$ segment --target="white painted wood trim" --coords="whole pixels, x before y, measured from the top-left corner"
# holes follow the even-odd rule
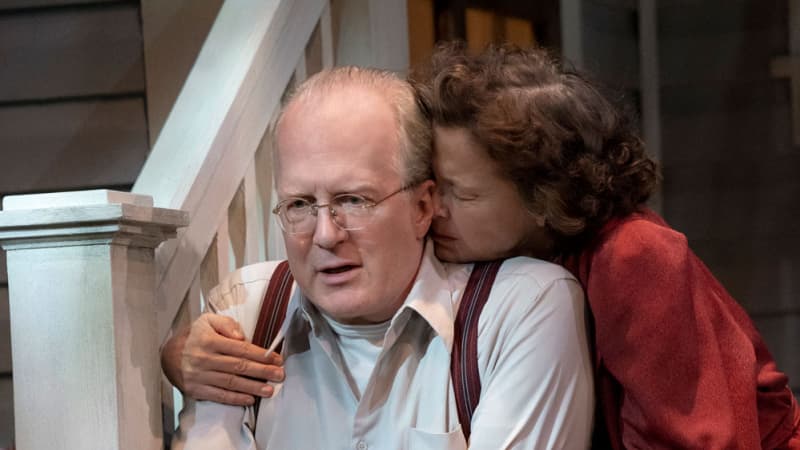
[[[154,248],[162,242],[176,236],[175,229],[188,223],[187,216],[185,212],[158,208],[150,208],[126,204],[77,206],[41,209],[0,211],[0,239],[5,250],[40,247],[80,245],[92,245],[100,243],[116,243],[130,246]]]
[[[262,203],[266,209],[265,228],[265,236],[266,260],[283,260],[287,258],[282,231],[278,222],[278,217],[272,211],[278,202],[277,193],[274,187],[274,164],[273,153],[275,150],[275,137],[273,132],[269,132],[265,137],[261,150],[261,163],[265,169],[268,167],[269,178],[264,180],[264,183],[268,182],[269,189],[265,191],[266,184],[262,187],[261,198]],[[279,116],[276,114],[272,119],[270,125],[269,130],[274,130]]]
[[[217,247],[216,252],[217,262],[216,260],[217,274],[216,273],[217,283],[226,277],[229,273],[235,269],[234,258],[230,256],[233,252],[230,235],[228,215],[226,215],[223,219],[217,231],[215,242]]]
[[[246,225],[246,217],[244,191],[244,181],[242,181],[233,198],[229,207],[228,214],[228,228],[232,253],[232,258],[234,267],[243,267],[245,257]]]
[[[244,264],[247,265],[259,262],[259,246],[261,227],[261,214],[259,210],[258,199],[258,190],[254,158],[247,170],[243,184],[245,220],[244,241]]]
[[[34,194],[6,196],[3,200],[3,210],[37,209],[89,205],[126,204],[148,207],[153,207],[153,201],[151,197],[143,196],[121,191],[100,189],[96,190]]]
[[[187,293],[186,298],[186,307],[189,319],[189,323],[191,323],[201,315],[203,310],[203,302],[201,286],[199,277],[199,273],[193,280]]]
[[[131,197],[132,194],[94,191],[17,197],[10,199],[16,209],[0,212],[0,245],[7,250],[10,297],[15,406],[15,435],[19,448],[99,448],[115,450],[158,449],[162,447],[160,375],[155,307],[154,249],[163,238],[175,235],[175,228],[186,222],[186,213],[143,206],[149,199]],[[122,197],[132,204],[98,204],[100,196],[109,202]],[[26,209],[32,205],[44,205],[46,199],[59,206],[54,208]],[[54,372],[58,375],[42,378],[40,374]]]
[[[134,188],[134,192],[152,195],[156,205],[177,205],[191,214],[191,223],[176,243],[159,249],[157,256],[161,279],[158,286],[159,312],[159,336],[163,340],[178,307],[213,237],[216,228],[227,213],[227,208],[251,161],[269,120],[278,109],[281,95],[325,5],[323,0],[266,1],[258,0],[241,0],[224,4],[194,67]]]
[[[196,278],[199,278],[201,287],[201,291],[204,298],[208,298],[208,295],[211,289],[219,283],[219,273],[217,252],[219,247],[216,242],[216,235],[209,248],[200,264],[199,271]],[[180,316],[182,314],[183,304],[181,304],[176,312],[176,316]]]
[[[280,260],[287,259],[285,244],[282,231],[277,221],[277,217],[273,214],[270,214],[269,234],[267,241],[267,256],[268,260]],[[270,210],[272,210],[278,202],[277,195],[274,189],[271,193],[270,206]]]
[[[272,25],[276,26],[281,19],[279,11],[286,2],[247,0],[227,2],[223,5],[192,70],[139,177],[134,186],[134,191],[151,195],[159,206],[186,206],[193,187],[197,184],[204,184],[224,151],[225,132],[230,133],[230,126],[241,112],[244,103],[238,100],[252,89],[253,63],[264,44],[263,39]]]
[[[273,174],[272,143],[274,136],[272,132],[275,123],[277,119],[277,112],[271,120],[268,128],[264,135],[254,159],[258,192],[258,202],[260,215],[259,220],[260,225],[259,242],[259,260],[268,260],[268,238],[270,234],[270,229],[272,217],[271,208],[271,198],[273,187]]]

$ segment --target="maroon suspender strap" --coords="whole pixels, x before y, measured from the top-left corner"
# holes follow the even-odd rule
[[[290,298],[293,277],[289,269],[288,261],[282,261],[275,269],[270,279],[261,307],[252,343],[267,349],[277,335],[284,320]],[[254,414],[257,419],[260,403],[260,397],[254,405]],[[280,353],[280,346],[275,350]]]
[[[269,284],[262,303],[256,327],[253,337],[252,342],[257,345],[266,348],[270,345],[276,336],[284,320],[290,297],[291,289],[293,278],[289,268],[288,261],[282,261],[276,268],[270,279]]]
[[[481,388],[477,357],[477,347],[478,321],[482,310],[488,298],[497,273],[502,263],[501,261],[496,261],[476,263],[463,293],[454,324],[454,337],[451,358],[451,377],[453,384],[458,416],[465,437],[468,443],[471,431],[471,419],[479,401]]]

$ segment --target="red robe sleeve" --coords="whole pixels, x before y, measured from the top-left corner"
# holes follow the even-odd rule
[[[645,448],[760,449],[763,445],[774,446],[784,441],[790,432],[793,398],[785,375],[776,370],[773,360],[747,315],[688,247],[686,237],[655,220],[625,220],[606,234],[591,256],[591,270],[584,282],[595,323],[595,345],[598,361],[619,384],[617,433],[625,448]]]

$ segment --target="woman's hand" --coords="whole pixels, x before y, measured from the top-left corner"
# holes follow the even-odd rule
[[[275,390],[266,382],[279,382],[284,380],[283,360],[280,355],[274,353],[267,355],[265,349],[246,341],[238,323],[230,317],[205,313],[190,326],[173,335],[164,345],[161,356],[162,367],[168,379],[186,395],[199,400],[207,400],[241,406],[254,404],[256,397],[271,397]]]

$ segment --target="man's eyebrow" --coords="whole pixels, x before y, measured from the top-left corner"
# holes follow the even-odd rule
[[[380,189],[373,184],[359,183],[360,184],[346,185],[339,189],[328,191],[327,192],[330,197],[345,194],[374,195],[380,194]],[[316,195],[313,193],[290,189],[286,189],[286,190],[278,192],[278,195],[287,198],[291,197],[295,198],[312,199],[316,199]]]
[[[277,190],[278,197],[289,198],[310,198],[314,195],[307,193],[290,189],[284,190]]]
[[[357,183],[359,184],[346,185],[330,194],[335,195],[353,193],[379,193],[379,188],[373,184],[361,183]]]

